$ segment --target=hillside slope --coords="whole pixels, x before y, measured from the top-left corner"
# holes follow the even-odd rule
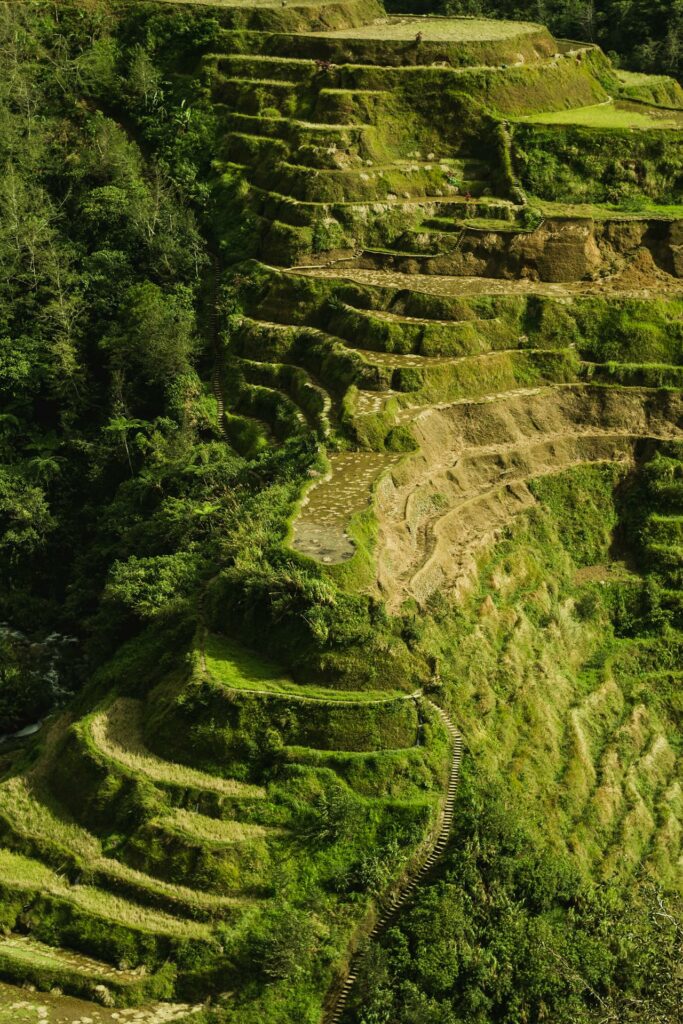
[[[1,978],[96,1001],[103,1021],[118,1007],[216,1022],[474,1022],[673,1021],[677,997],[676,902],[681,880],[680,703],[683,398],[683,96],[674,82],[630,83],[597,47],[556,40],[539,24],[387,15],[376,0],[74,3],[2,9],[3,79],[2,277],[4,433],[0,555],[10,587],[2,591],[2,706],[7,733],[49,715],[36,737],[0,746]]]

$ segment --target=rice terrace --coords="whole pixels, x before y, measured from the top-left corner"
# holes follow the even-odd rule
[[[0,1024],[680,1024],[683,1014],[681,695],[683,632],[683,16],[677,0],[653,4],[416,0],[0,0]]]

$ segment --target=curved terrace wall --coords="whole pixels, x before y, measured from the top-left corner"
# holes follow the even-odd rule
[[[281,0],[223,0],[219,3],[208,0],[189,0],[178,2],[174,0],[158,0],[132,1],[143,14],[147,11],[153,13],[161,2],[186,17],[205,18],[209,16],[226,28],[240,30],[287,32],[321,31],[355,27],[384,15],[383,5],[377,0],[318,0],[316,4],[298,3],[294,0],[287,4],[282,4]],[[131,0],[119,0],[120,5],[126,7]]]

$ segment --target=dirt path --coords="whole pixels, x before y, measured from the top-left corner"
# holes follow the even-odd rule
[[[545,295],[562,299],[576,295],[603,294],[607,296],[616,295],[620,297],[648,297],[661,294],[680,295],[683,290],[683,280],[655,270],[648,278],[642,273],[632,275],[624,273],[600,280],[557,283],[532,280],[416,274],[355,268],[333,269],[319,267],[305,270],[294,268],[284,272],[317,278],[348,280],[363,285],[444,296],[511,295]]]
[[[341,1019],[361,965],[370,944],[381,936],[398,914],[412,899],[421,885],[425,884],[426,877],[444,853],[449,840],[453,822],[454,806],[460,775],[460,767],[462,755],[462,736],[446,711],[432,701],[425,700],[440,718],[452,742],[452,754],[448,783],[437,832],[420,862],[395,893],[386,899],[376,923],[367,935],[366,941],[360,949],[352,954],[348,970],[341,985],[335,987],[332,991],[321,1024],[337,1024]]]

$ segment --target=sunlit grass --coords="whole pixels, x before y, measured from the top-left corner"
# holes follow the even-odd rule
[[[262,826],[230,820],[216,819],[177,807],[169,813],[154,820],[162,829],[177,832],[199,842],[214,845],[231,845],[266,838],[273,830]]]
[[[157,757],[147,750],[142,739],[140,702],[130,699],[118,699],[109,708],[94,715],[89,724],[90,735],[96,748],[111,760],[162,785],[170,785],[229,795],[256,799],[265,797],[265,790],[261,787],[211,775],[177,763]]]
[[[351,28],[347,28],[319,34],[331,37],[357,39],[370,39],[408,41],[413,41],[419,29],[425,42],[467,42],[488,41],[512,39],[521,35],[537,33],[543,30],[539,25],[527,22],[503,21],[481,18],[450,18],[428,19],[400,18],[399,17]]]
[[[213,679],[231,688],[241,690],[333,702],[360,703],[384,702],[403,698],[407,695],[400,691],[338,691],[319,686],[299,685],[281,671],[276,665],[248,650],[232,639],[214,634],[209,634],[204,641],[204,651],[207,671]]]
[[[527,123],[551,125],[570,125],[599,129],[639,129],[646,130],[683,128],[683,115],[668,111],[664,112],[656,108],[609,102],[573,109],[553,111],[519,117],[514,120]]]
[[[180,920],[168,914],[145,907],[97,888],[84,885],[70,885],[63,877],[37,861],[0,848],[0,885],[10,891],[39,891],[67,902],[95,918],[107,920],[138,930],[175,937],[210,938],[211,930],[209,926],[198,922]]]
[[[54,813],[49,806],[35,796],[29,780],[21,777],[14,777],[4,782],[0,788],[0,815],[10,823],[16,834],[28,838],[48,838],[55,847],[62,847],[86,863],[96,861],[102,854],[101,845],[98,839],[76,823]]]
[[[548,201],[535,198],[531,200],[533,207],[546,217],[575,218],[589,218],[600,221],[613,219],[615,213],[619,212],[620,218],[637,220],[641,218],[652,217],[675,220],[683,218],[683,205],[670,204],[668,205],[651,203],[644,197],[637,204],[630,200],[628,205],[624,207],[608,203],[603,204],[591,203],[565,203]]]
[[[70,820],[62,809],[59,814],[38,794],[32,793],[30,780],[18,777],[7,780],[0,788],[0,815],[11,825],[13,834],[16,838],[38,846],[45,854],[56,858],[65,853],[75,858],[86,868],[107,883],[158,898],[166,902],[180,913],[200,912],[207,916],[213,916],[251,902],[238,897],[216,896],[183,886],[161,881],[118,861],[103,855],[100,841],[80,825]],[[42,866],[40,861],[27,860],[26,864],[35,863],[38,883],[41,877],[49,879],[50,875],[40,876]]]

